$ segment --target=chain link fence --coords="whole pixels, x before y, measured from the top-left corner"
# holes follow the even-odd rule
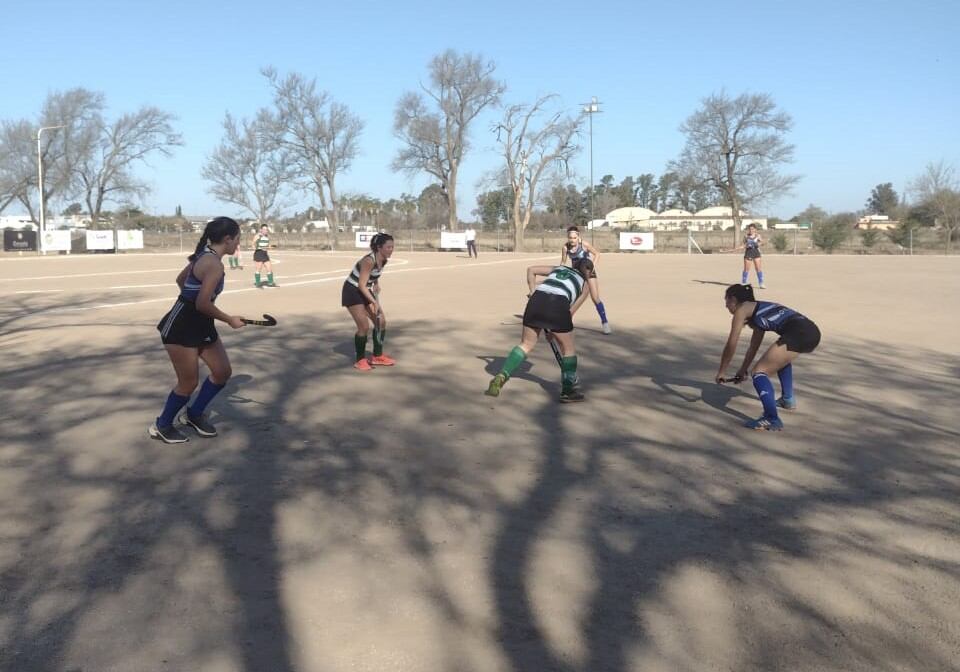
[[[941,230],[917,229],[909,239],[898,245],[884,232],[879,232],[873,245],[866,246],[860,230],[854,230],[849,237],[834,250],[834,254],[944,254],[944,235]],[[691,252],[714,253],[736,247],[732,231],[687,232],[683,231],[654,231],[654,253],[677,254]],[[357,252],[354,232],[305,232],[271,232],[271,242],[280,250]],[[768,255],[781,253],[808,255],[826,253],[813,245],[810,230],[762,231],[764,239],[763,254]],[[144,252],[192,252],[199,238],[199,233],[144,231]],[[439,251],[440,235],[437,231],[417,230],[388,231],[395,237],[397,251]],[[537,230],[526,232],[521,252],[532,253],[559,253],[566,240],[566,230]],[[514,251],[513,231],[504,227],[499,230],[478,230],[477,242],[480,253]],[[583,238],[601,252],[619,252],[619,231],[608,230],[582,231]],[[72,253],[87,253],[84,232],[72,232]],[[241,249],[246,254],[253,254],[248,248],[253,236],[245,234]],[[4,256],[24,256],[36,252],[7,252]],[[779,252],[774,244],[780,236],[783,249]],[[951,253],[956,254],[960,245],[955,242]],[[121,251],[120,254],[135,254],[139,251]]]

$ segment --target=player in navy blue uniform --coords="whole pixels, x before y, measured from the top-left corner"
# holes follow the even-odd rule
[[[591,299],[595,305],[596,309],[601,320],[601,326],[603,333],[608,335],[613,332],[608,321],[604,305],[600,297],[598,281],[595,267],[600,255],[594,247],[582,240],[577,226],[570,226],[567,230],[568,239],[561,252],[561,264],[566,264],[568,260],[571,264],[584,260],[591,260],[593,269],[587,279],[587,285]]]
[[[776,409],[794,410],[797,405],[793,389],[792,363],[799,354],[814,352],[822,335],[814,322],[793,309],[771,302],[756,300],[751,285],[733,284],[725,290],[726,307],[733,316],[731,328],[715,379],[718,384],[725,381],[724,375],[735,354],[740,334],[744,326],[748,326],[754,331],[742,364],[734,377],[734,382],[743,381],[767,331],[775,331],[780,337],[764,354],[753,369],[752,380],[763,407],[763,416],[745,424],[751,429],[777,431],[784,427]],[[777,400],[770,378],[775,372],[779,376],[782,397]]]
[[[759,289],[765,289],[761,258],[762,256],[760,248],[763,242],[762,238],[758,233],[756,225],[750,223],[747,228],[741,245],[728,251],[744,250],[743,265],[741,284],[748,284],[750,265],[752,264],[757,275],[758,285]]]
[[[176,279],[181,291],[174,305],[157,326],[177,376],[177,385],[170,393],[162,412],[148,431],[150,436],[166,443],[182,443],[189,440],[174,424],[177,414],[187,403],[198,382],[200,358],[206,363],[210,372],[193,403],[181,417],[181,422],[193,428],[201,437],[217,436],[216,428],[203,417],[204,410],[213,398],[222,390],[232,373],[230,362],[214,325],[214,319],[225,322],[235,329],[244,326],[243,318],[226,314],[213,303],[224,287],[224,269],[221,259],[234,253],[240,241],[240,227],[232,218],[220,217],[208,222],[194,253]]]

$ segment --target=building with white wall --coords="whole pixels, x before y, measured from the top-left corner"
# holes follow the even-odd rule
[[[700,231],[713,230],[718,227],[724,230],[731,229],[735,225],[731,208],[727,206],[715,206],[693,213],[680,209],[670,209],[660,213],[641,207],[628,207],[615,209],[606,215],[606,220],[611,228],[628,228],[634,226],[643,229],[667,231],[674,230],[689,230]],[[768,229],[768,218],[751,216],[741,210],[741,221],[743,229],[750,224],[754,224],[760,229]]]

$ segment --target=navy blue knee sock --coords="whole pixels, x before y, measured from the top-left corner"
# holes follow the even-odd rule
[[[156,420],[156,424],[158,428],[164,428],[172,426],[177,414],[184,405],[188,402],[190,397],[177,394],[175,391],[171,391],[168,397],[161,415]]]
[[[781,393],[784,398],[793,398],[794,394],[793,385],[792,364],[788,364],[778,372],[781,388]]]
[[[191,417],[196,418],[202,415],[205,409],[210,402],[225,386],[213,383],[208,376],[205,380],[197,396],[192,405],[188,408],[188,412]]]
[[[599,302],[595,304],[595,306],[597,311],[600,317],[602,323],[606,323],[608,320],[606,315],[605,308],[603,302]]]
[[[774,388],[768,376],[764,373],[755,373],[752,378],[753,383],[763,407],[765,417],[772,420],[778,417]]]

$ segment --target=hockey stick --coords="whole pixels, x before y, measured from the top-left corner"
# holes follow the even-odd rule
[[[551,348],[558,364],[562,368],[563,364],[562,362],[563,358],[558,345],[552,332],[545,329],[545,337]]]
[[[277,324],[277,320],[272,316],[267,314],[263,314],[264,319],[260,320],[246,319],[245,317],[242,322],[246,325],[265,326],[274,326]]]
[[[721,378],[720,381],[721,384],[730,383],[738,384],[743,383],[744,377],[736,375],[732,378]]]

